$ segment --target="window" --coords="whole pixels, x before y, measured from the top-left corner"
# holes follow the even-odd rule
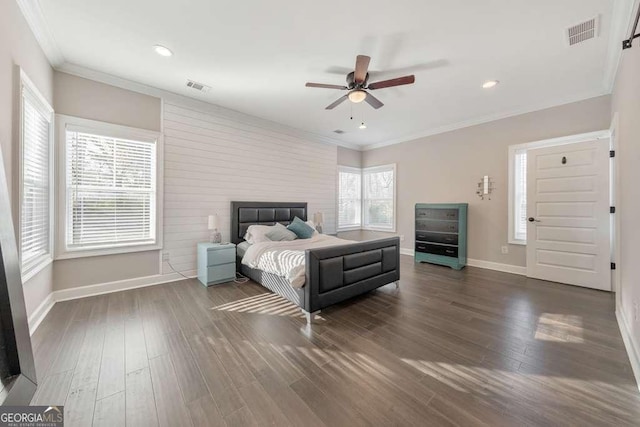
[[[339,181],[338,220],[338,228],[342,230],[357,228],[361,228],[362,186],[361,182],[362,174],[360,169],[344,167],[339,167]]]
[[[395,231],[395,164],[362,169],[346,167],[339,167],[338,210],[338,230],[345,230],[362,228],[389,231]]]
[[[395,165],[387,165],[378,167],[363,169],[363,224],[364,228],[395,231]]]
[[[527,183],[526,179],[527,175],[527,151],[524,149],[515,151],[514,164],[514,201],[513,231],[514,240],[526,242],[527,236],[527,195],[526,191]]]
[[[25,282],[52,261],[52,216],[53,208],[52,185],[53,158],[52,147],[53,123],[53,110],[44,98],[30,81],[25,74],[21,72],[20,98],[21,102],[20,113],[20,203],[19,207],[20,229],[19,240],[22,278]]]
[[[64,246],[60,251],[63,258],[67,257],[146,250],[159,248],[157,212],[157,164],[158,139],[157,134],[116,126],[70,118],[66,119],[63,132],[64,142],[64,226]]]

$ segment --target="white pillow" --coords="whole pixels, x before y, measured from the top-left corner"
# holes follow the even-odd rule
[[[244,240],[251,244],[263,242],[272,241],[266,236],[266,232],[267,233],[274,229],[275,226],[254,225],[249,226],[245,235]]]

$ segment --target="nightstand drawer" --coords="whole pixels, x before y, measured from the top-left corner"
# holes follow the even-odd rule
[[[219,265],[207,268],[207,284],[214,283],[221,283],[227,281],[232,281],[235,277],[236,267],[234,262],[229,264]]]
[[[207,252],[207,266],[214,266],[222,264],[233,263],[235,262],[236,253],[235,246],[230,248],[216,249],[209,249]]]

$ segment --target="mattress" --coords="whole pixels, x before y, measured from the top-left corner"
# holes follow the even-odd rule
[[[240,243],[236,246],[237,254],[239,257],[244,257],[245,254],[247,250],[251,245],[251,244],[246,241],[244,241]]]
[[[291,241],[273,241],[256,243],[250,246],[246,251],[241,261],[243,265],[282,277],[287,279],[293,288],[301,288],[305,282],[305,250],[335,246],[348,245],[356,242],[342,239],[322,234],[317,234],[308,239],[298,239]]]

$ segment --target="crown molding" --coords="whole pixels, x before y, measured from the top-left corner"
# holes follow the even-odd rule
[[[258,117],[224,107],[199,99],[186,96],[148,85],[95,70],[75,64],[66,63],[54,68],[58,71],[128,90],[159,98],[164,101],[175,102],[198,109],[214,113],[221,116],[246,123],[267,130],[275,131],[280,133],[314,142],[343,147],[355,150],[360,150],[360,146],[344,142]]]
[[[388,146],[416,140],[457,130],[475,126],[517,116],[582,101],[611,94],[611,93],[602,89],[591,92],[588,92],[577,96],[561,98],[554,100],[554,101],[506,111],[486,116],[476,118],[430,129],[383,142],[362,146],[360,151],[367,151]]]
[[[603,84],[605,90],[609,93],[613,92],[614,87],[617,75],[617,71],[622,57],[622,42],[628,35],[631,30],[633,24],[635,15],[633,13],[640,5],[640,0],[615,0],[613,6],[608,53],[605,66],[605,74]]]
[[[39,0],[16,0],[19,7],[30,28],[48,60],[54,68],[65,63],[65,59],[46,21],[42,12]]]

